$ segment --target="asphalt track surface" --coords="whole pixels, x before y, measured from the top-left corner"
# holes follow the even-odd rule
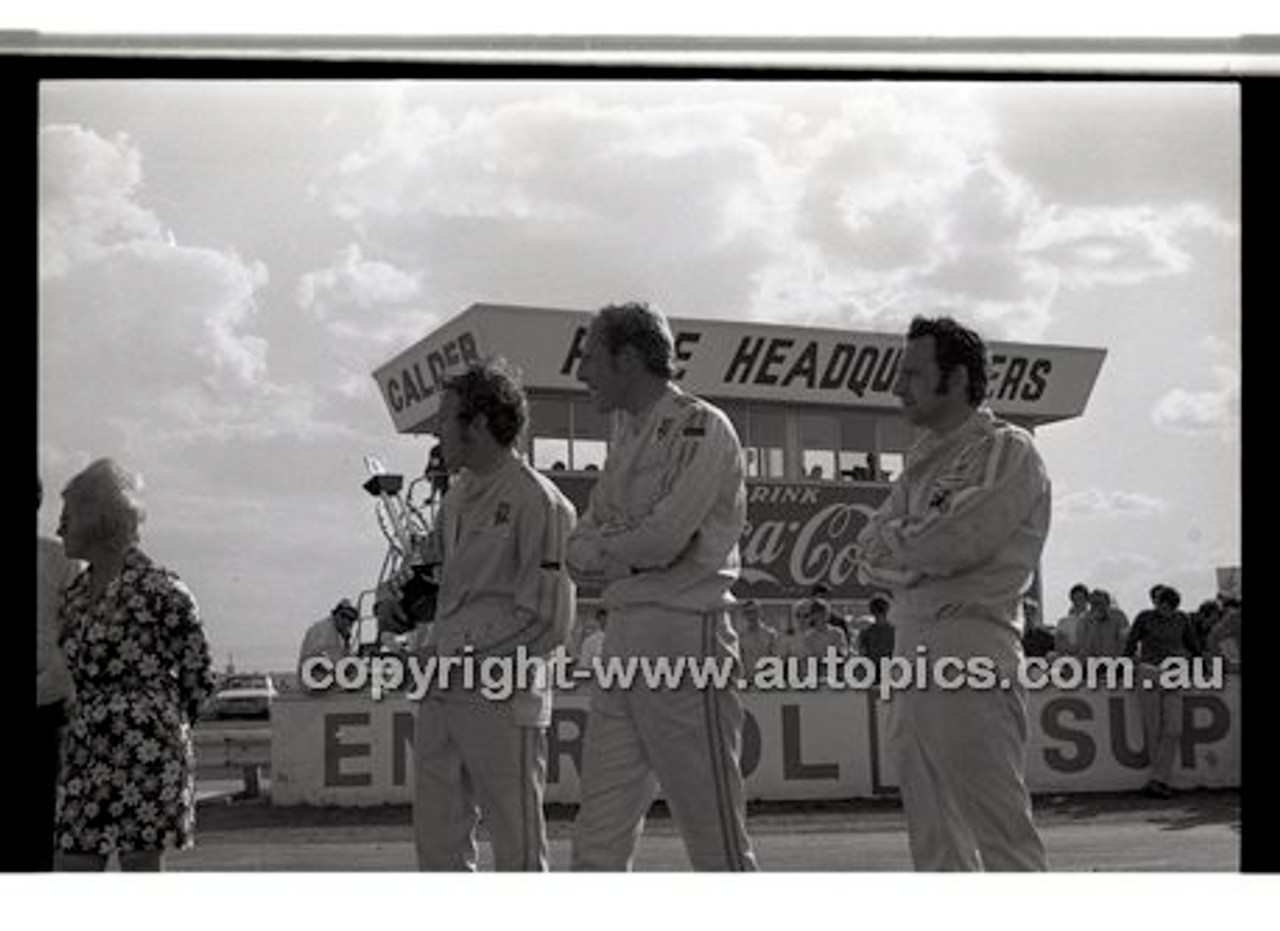
[[[234,780],[205,781],[198,813],[196,846],[166,856],[166,870],[206,872],[400,872],[416,870],[408,805],[366,808],[274,807],[264,798],[236,798]],[[1237,791],[1186,792],[1172,800],[1152,800],[1133,793],[1043,797],[1035,800],[1036,819],[1054,872],[1199,872],[1232,873],[1239,872],[1240,800]],[[894,800],[754,804],[749,809],[749,825],[761,869],[773,872],[909,872],[911,868],[901,807]],[[652,811],[636,855],[636,872],[688,872],[690,867],[676,828],[659,802]],[[547,806],[551,870],[568,870],[573,807]],[[491,854],[480,828],[480,869],[491,869]]]

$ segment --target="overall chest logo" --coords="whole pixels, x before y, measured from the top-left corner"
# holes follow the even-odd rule
[[[501,527],[509,525],[511,520],[511,506],[509,502],[503,501],[498,504],[494,514],[493,527]]]

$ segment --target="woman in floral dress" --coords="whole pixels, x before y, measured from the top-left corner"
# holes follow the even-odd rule
[[[194,755],[189,728],[212,685],[207,645],[192,594],[174,573],[155,564],[137,548],[139,527],[145,513],[138,497],[139,480],[107,458],[92,463],[66,486],[59,530],[67,555],[90,564],[67,589],[62,609],[63,644],[77,691],[63,750],[55,840],[60,870],[103,870],[111,853],[118,853],[122,870],[160,870],[164,850],[191,846],[194,834]]]

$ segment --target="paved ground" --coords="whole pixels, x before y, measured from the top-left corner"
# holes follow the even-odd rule
[[[271,806],[263,799],[237,799],[232,793],[241,785],[233,779],[202,782],[203,798],[199,807],[197,847],[168,856],[166,869],[181,871],[407,871],[415,869],[408,806],[353,809]],[[1237,792],[1200,792],[1161,802],[1130,794],[1037,798],[1036,816],[1054,871],[1236,872],[1239,868],[1240,801]],[[762,869],[783,872],[909,871],[910,865],[901,810],[894,801],[753,804],[749,823]],[[682,844],[661,804],[650,818],[637,855],[637,871],[683,871],[689,868]],[[567,870],[573,808],[554,806],[548,811],[552,870]],[[488,844],[481,841],[481,868],[490,866]]]

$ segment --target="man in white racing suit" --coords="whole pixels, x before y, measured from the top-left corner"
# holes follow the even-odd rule
[[[913,862],[917,870],[1045,870],[1043,846],[1034,825],[1024,775],[1027,734],[1026,695],[1017,675],[1022,658],[1018,604],[1031,585],[1050,524],[1050,482],[1028,432],[997,420],[983,405],[986,391],[986,350],[980,336],[950,318],[917,318],[911,323],[893,389],[909,422],[923,429],[884,505],[874,514],[858,538],[861,581],[894,591],[895,656],[915,662],[923,646],[930,666],[940,660],[977,661],[991,671],[957,689],[917,684],[892,696],[888,744],[903,796]]]
[[[739,573],[738,542],[745,524],[746,502],[743,457],[734,428],[725,413],[673,385],[674,343],[665,317],[641,303],[605,306],[593,319],[578,372],[602,412],[618,411],[607,460],[569,545],[569,568],[579,582],[602,584],[609,619],[600,661],[644,657],[737,663],[737,636],[730,622],[731,588]],[[731,689],[696,689],[687,677],[678,687],[651,687],[638,677],[630,690],[596,688],[586,731],[579,810],[571,864],[578,870],[630,870],[645,816],[659,783],[696,870],[755,870],[756,861],[746,829],[743,782],[739,767],[743,712],[738,694]]]
[[[440,563],[440,583],[434,619],[420,639],[418,660],[470,657],[478,666],[489,657],[515,658],[518,651],[544,658],[565,641],[574,611],[575,590],[565,565],[565,549],[577,515],[570,501],[521,457],[515,444],[527,420],[527,401],[515,378],[500,362],[474,365],[446,383],[437,428],[446,467],[460,472],[446,494],[423,549],[427,561]],[[534,680],[504,699],[488,693],[475,674],[471,688],[456,667],[447,687],[429,690],[417,709],[414,733],[414,830],[419,869],[475,871],[477,813],[483,817],[491,838],[495,868],[500,871],[547,871],[547,841],[543,805],[547,773],[547,736],[551,710],[550,682]],[[393,584],[380,600],[379,612],[395,615],[398,587]]]

